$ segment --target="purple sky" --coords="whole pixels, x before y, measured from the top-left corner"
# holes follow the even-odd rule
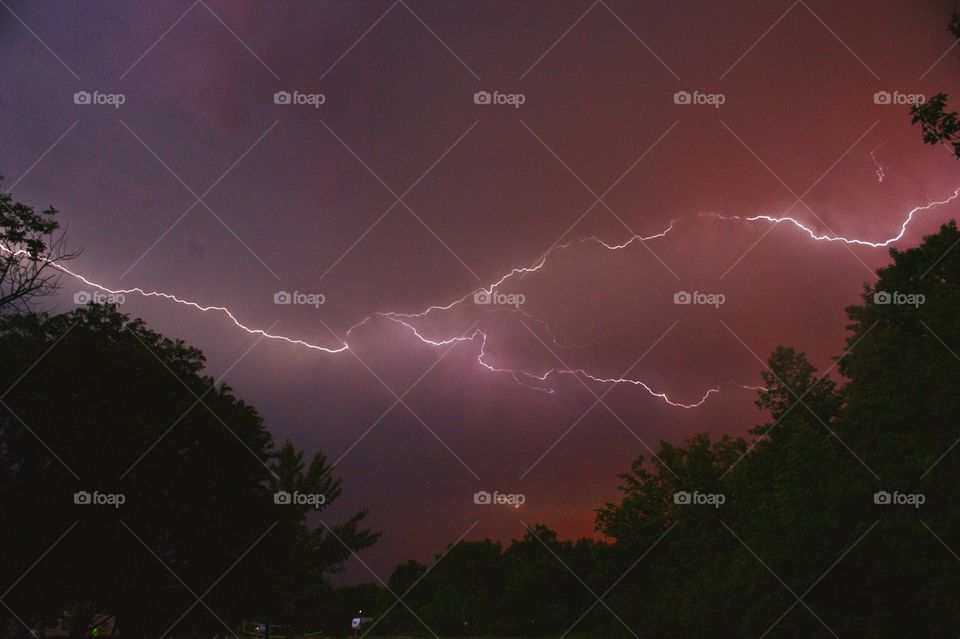
[[[446,348],[427,345],[398,323],[375,318],[350,333],[351,352],[329,354],[245,333],[222,314],[129,294],[122,309],[205,350],[211,370],[261,411],[275,437],[336,459],[346,489],[330,518],[367,506],[383,539],[364,556],[382,577],[407,556],[427,561],[479,520],[467,538],[521,536],[524,523],[543,522],[569,537],[592,534],[593,509],[616,497],[616,474],[661,439],[677,441],[696,431],[742,434],[764,418],[753,406],[753,393],[725,383],[756,385],[763,360],[778,343],[795,345],[825,369],[844,347],[844,306],[857,302],[862,285],[888,259],[886,249],[814,241],[793,225],[717,220],[710,216],[790,215],[818,233],[879,242],[897,234],[909,209],[949,197],[960,185],[960,170],[946,151],[922,145],[904,105],[874,104],[874,92],[958,95],[958,54],[946,29],[950,2],[807,3],[465,2],[49,2],[8,2],[0,11],[0,172],[18,200],[61,208],[71,244],[84,252],[70,267],[106,286],[164,291],[201,304],[228,307],[244,325],[327,346],[373,312],[413,313],[452,302],[537,259],[553,245],[596,236],[611,246],[673,228],[667,236],[613,251],[587,241],[554,252],[542,269],[499,289],[525,295],[524,314],[466,303],[413,322],[423,335],[439,342],[477,326],[486,336],[485,363],[541,374],[551,368],[583,368],[600,378],[630,376],[681,403],[693,403],[718,383],[722,390],[696,409],[673,408],[635,385],[618,385],[596,403],[608,386],[559,375],[547,379],[553,395],[532,390],[478,363],[480,339]],[[900,244],[912,245],[958,211],[954,203],[918,214]],[[527,495],[521,510],[473,505],[473,493],[480,489]],[[720,308],[673,304],[679,290],[724,294]],[[324,294],[322,307],[273,304],[278,290]],[[324,94],[322,106],[274,104],[276,91]],[[473,104],[477,90],[525,96],[522,106]],[[124,95],[122,106],[73,104],[76,91]],[[676,91],[723,94],[723,105],[674,104]],[[66,278],[55,308],[68,311],[85,284]],[[533,317],[547,322],[555,339],[584,347],[557,349]]]

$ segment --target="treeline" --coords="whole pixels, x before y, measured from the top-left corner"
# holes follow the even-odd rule
[[[66,627],[72,637],[92,636],[96,620],[112,616],[122,637],[232,636],[244,620],[286,624],[288,631],[313,630],[341,614],[330,578],[354,552],[370,546],[378,536],[365,528],[362,509],[342,522],[327,522],[323,513],[341,494],[341,482],[322,453],[307,459],[288,442],[276,445],[258,412],[204,372],[205,358],[198,349],[165,337],[110,307],[91,304],[57,316],[35,311],[38,303],[56,289],[57,271],[49,265],[75,255],[64,250],[53,208],[40,212],[0,192],[0,574],[0,636],[26,637],[55,626]],[[319,511],[322,523],[306,517]]]
[[[846,348],[826,371],[817,372],[802,353],[781,346],[769,358],[757,404],[771,419],[751,429],[749,438],[696,436],[678,445],[663,443],[652,459],[638,458],[621,478],[622,499],[597,510],[596,526],[612,543],[559,541],[549,529],[537,526],[505,548],[489,541],[457,543],[428,568],[413,561],[397,567],[388,583],[391,592],[369,586],[362,593],[367,602],[377,598],[374,634],[483,634],[654,638],[725,637],[957,637],[960,627],[960,398],[960,235],[952,222],[911,250],[891,250],[892,264],[878,271],[878,281],[864,290],[862,303],[847,309],[850,332]]]
[[[386,584],[333,588],[330,577],[378,536],[365,528],[363,510],[340,522],[327,522],[323,511],[340,496],[341,484],[323,454],[307,458],[288,443],[276,445],[257,411],[205,373],[201,351],[161,335],[109,306],[89,305],[59,316],[38,312],[31,305],[56,285],[45,262],[57,227],[52,209],[40,213],[0,193],[0,460],[0,627],[10,636],[24,636],[64,620],[74,638],[89,635],[93,618],[114,616],[123,637],[230,636],[245,620],[284,625],[286,635],[309,629],[341,634],[352,615],[372,616],[371,634],[678,638],[695,637],[954,637],[960,633],[960,426],[960,233],[952,222],[914,249],[891,252],[892,262],[847,312],[850,332],[846,348],[826,371],[817,372],[802,353],[781,346],[769,358],[756,404],[769,419],[744,438],[697,436],[677,445],[662,443],[655,456],[638,458],[621,477],[621,500],[598,508],[595,525],[608,541],[561,541],[548,527],[536,526],[510,545],[481,541],[455,543],[428,566],[409,561],[396,569]],[[307,515],[319,509],[320,523]]]

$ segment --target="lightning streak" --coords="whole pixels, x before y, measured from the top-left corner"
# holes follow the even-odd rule
[[[876,157],[875,152],[884,144],[882,143],[879,145],[870,152],[870,156],[876,168],[875,172],[878,178],[878,182],[882,183],[885,176],[885,173],[883,168]]]
[[[511,375],[516,382],[528,388],[551,394],[555,392],[547,383],[551,377],[562,375],[578,375],[600,384],[628,384],[641,387],[649,394],[671,406],[690,409],[700,406],[713,394],[719,392],[719,386],[707,390],[697,403],[685,403],[674,401],[665,393],[656,391],[643,381],[629,378],[604,378],[591,374],[583,369],[569,369],[551,368],[539,374],[523,370],[495,366],[486,359],[487,334],[478,328],[467,335],[449,338],[431,339],[410,321],[425,317],[434,312],[450,310],[482,292],[489,295],[512,277],[537,272],[543,268],[552,254],[580,244],[593,243],[607,250],[621,250],[638,241],[648,241],[666,236],[674,228],[672,222],[665,231],[649,236],[634,235],[622,244],[610,244],[597,237],[578,239],[553,247],[531,266],[513,269],[485,288],[478,289],[445,305],[433,305],[417,313],[376,312],[369,315],[347,329],[339,346],[335,347],[324,346],[246,326],[227,307],[201,304],[165,292],[148,291],[139,287],[115,289],[88,278],[55,261],[40,257],[39,260],[87,285],[109,294],[137,295],[147,298],[161,298],[205,312],[215,312],[223,314],[236,326],[245,332],[330,354],[340,353],[350,349],[349,338],[355,330],[378,318],[389,320],[404,327],[424,344],[437,347],[463,342],[480,341],[477,357],[478,363],[488,371]],[[553,336],[547,323],[520,309],[502,309],[517,311],[542,326],[555,345],[564,348],[582,348],[584,345],[563,345]],[[0,245],[0,251],[19,257],[31,258],[27,252]]]
[[[812,239],[817,241],[840,242],[850,245],[857,245],[878,248],[886,247],[900,240],[904,236],[908,226],[916,214],[925,211],[950,203],[960,197],[960,187],[947,198],[916,207],[909,211],[897,234],[885,240],[879,241],[871,241],[824,234],[820,235],[794,218],[786,216],[782,217],[775,217],[767,215],[759,215],[750,217],[732,216],[725,216],[718,214],[709,214],[713,217],[726,221],[733,220],[750,222],[765,221],[774,224],[789,223],[804,232]]]
[[[478,329],[459,337],[430,339],[412,322],[436,312],[449,310],[465,302],[477,293],[491,294],[511,278],[536,272],[542,269],[555,252],[565,250],[575,245],[591,243],[611,251],[623,250],[634,243],[662,238],[672,231],[675,225],[672,221],[669,227],[659,233],[647,237],[634,235],[622,244],[610,244],[595,236],[574,240],[554,246],[540,257],[532,266],[513,268],[487,287],[475,290],[445,305],[432,305],[417,313],[379,312],[370,314],[349,328],[337,347],[324,346],[246,326],[226,307],[200,304],[166,292],[148,291],[138,287],[126,289],[114,289],[86,277],[54,261],[41,257],[37,259],[90,286],[107,293],[161,298],[205,312],[216,312],[224,315],[240,329],[251,334],[330,354],[342,353],[350,348],[349,339],[354,331],[375,319],[386,319],[404,327],[423,343],[432,346],[443,346],[455,343],[479,341],[477,362],[491,372],[511,375],[520,385],[550,394],[556,392],[549,384],[549,378],[565,375],[578,376],[599,384],[626,384],[643,388],[649,395],[675,407],[689,409],[701,406],[724,385],[753,390],[764,390],[759,386],[746,386],[732,381],[707,389],[697,402],[686,403],[674,401],[666,393],[657,391],[640,379],[601,377],[582,369],[551,368],[541,373],[495,366],[486,359],[487,334]],[[816,241],[839,242],[876,248],[886,247],[902,238],[909,224],[918,213],[951,203],[960,196],[959,188],[947,198],[916,207],[909,211],[897,234],[883,241],[871,241],[817,233],[794,218],[759,215],[750,217],[710,215],[725,221],[768,222],[772,224],[789,223]],[[541,325],[556,345],[562,348],[583,348],[579,346],[563,345],[553,336],[547,323],[519,309],[508,309],[518,312]],[[13,250],[0,244],[0,250],[13,256],[33,259],[23,250]],[[877,178],[882,181],[884,172],[878,164]]]
[[[261,329],[250,328],[239,321],[227,307],[203,305],[192,301],[182,299],[172,294],[153,291],[146,291],[138,287],[127,289],[113,289],[85,277],[54,261],[39,256],[37,259],[82,282],[101,291],[115,295],[121,295],[135,294],[144,297],[159,297],[206,312],[213,311],[225,314],[236,326],[249,333],[263,336],[264,338],[282,341],[295,345],[332,354],[344,351],[349,347],[345,343],[335,349],[309,343],[305,341],[271,333]],[[25,250],[12,250],[6,246],[0,245],[0,250],[15,257],[25,257],[33,260]]]

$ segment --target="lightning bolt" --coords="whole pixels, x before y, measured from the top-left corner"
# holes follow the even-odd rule
[[[948,197],[942,200],[930,202],[928,204],[916,207],[909,211],[897,234],[885,240],[879,241],[873,241],[823,234],[818,235],[815,231],[806,226],[796,219],[788,216],[778,217],[766,215],[759,215],[750,217],[732,216],[724,216],[716,213],[708,214],[712,217],[727,221],[733,220],[750,222],[765,221],[774,224],[788,223],[807,234],[813,241],[840,242],[850,245],[857,245],[878,248],[886,247],[900,240],[905,234],[907,227],[918,213],[948,204],[960,197],[960,187]]]
[[[642,380],[629,378],[602,377],[581,368],[551,368],[541,373],[495,366],[486,359],[487,334],[478,328],[460,336],[435,339],[426,336],[413,322],[434,313],[450,310],[480,293],[490,295],[511,278],[526,275],[543,269],[552,255],[577,245],[593,244],[609,251],[623,250],[636,242],[643,242],[665,237],[675,227],[673,221],[665,230],[650,236],[634,235],[621,244],[611,244],[595,236],[574,240],[552,247],[530,266],[514,268],[485,288],[477,289],[445,305],[433,305],[415,313],[382,312],[372,313],[347,329],[339,345],[333,347],[316,344],[244,325],[227,307],[201,304],[165,292],[145,290],[141,288],[114,289],[86,277],[53,260],[41,257],[37,259],[87,285],[109,294],[137,295],[147,298],[161,298],[204,312],[222,313],[237,327],[250,334],[329,354],[342,353],[350,349],[349,340],[354,331],[376,319],[385,319],[403,326],[422,343],[436,347],[465,342],[479,342],[477,362],[491,372],[511,375],[516,382],[526,387],[550,394],[555,392],[548,382],[551,378],[561,376],[579,376],[598,384],[624,384],[640,387],[650,395],[673,407],[691,409],[701,406],[724,385],[750,390],[766,390],[761,386],[749,386],[730,381],[707,389],[698,401],[686,403],[673,400],[665,392],[657,391]],[[902,238],[908,226],[917,214],[948,204],[960,197],[959,187],[949,197],[914,208],[908,212],[896,235],[881,242],[819,234],[796,219],[788,216],[779,217],[760,215],[750,217],[709,215],[723,221],[767,222],[773,224],[788,223],[816,241],[839,242],[876,248],[886,247]],[[562,348],[580,348],[584,345],[564,345],[554,337],[547,323],[519,309],[499,309],[521,313],[541,326],[554,344]],[[13,250],[0,243],[0,250],[13,256],[32,259],[25,250]],[[878,178],[882,181],[882,168],[878,168]]]
[[[885,176],[885,173],[883,168],[879,162],[875,154],[879,149],[886,141],[876,147],[870,152],[870,156],[876,168],[875,172],[877,176],[879,183],[882,183]]]
[[[247,333],[330,354],[342,353],[350,348],[349,337],[359,328],[378,318],[389,320],[404,327],[422,343],[436,347],[479,340],[477,362],[490,372],[508,374],[518,383],[528,388],[551,394],[556,393],[547,382],[552,377],[563,375],[580,375],[587,379],[600,384],[628,384],[641,387],[649,394],[671,406],[688,409],[700,406],[712,395],[721,391],[719,386],[708,389],[697,402],[690,403],[676,402],[665,393],[657,391],[641,380],[626,378],[605,378],[594,375],[583,369],[551,368],[539,374],[523,370],[495,366],[486,359],[487,334],[478,328],[463,336],[433,339],[425,335],[412,321],[426,317],[432,313],[450,310],[482,292],[490,295],[510,278],[539,271],[545,266],[553,253],[578,245],[590,243],[600,246],[607,250],[622,250],[637,242],[648,241],[666,236],[675,227],[672,222],[667,229],[650,236],[634,235],[621,244],[610,244],[595,236],[575,240],[554,246],[531,266],[512,269],[487,287],[475,290],[445,305],[434,305],[416,313],[376,312],[369,315],[347,329],[339,345],[335,347],[325,346],[247,326],[238,319],[227,307],[203,304],[181,298],[171,293],[145,290],[139,287],[115,289],[88,278],[55,261],[41,257],[37,259],[89,286],[109,294],[137,295],[147,298],[161,298],[205,312],[217,312],[223,314],[236,326]],[[582,348],[585,346],[561,344],[553,335],[547,323],[520,309],[496,309],[518,312],[541,325],[554,344],[562,348]],[[0,244],[0,251],[19,257],[32,259],[25,250],[13,250]],[[729,382],[735,386],[748,387]]]

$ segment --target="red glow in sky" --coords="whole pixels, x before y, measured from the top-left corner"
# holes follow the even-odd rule
[[[75,293],[106,289],[162,291],[205,307],[228,308],[237,323],[297,341],[258,339],[219,311],[208,312],[165,298],[127,294],[122,309],[204,349],[212,369],[262,412],[275,437],[327,453],[344,479],[343,513],[369,506],[373,525],[385,534],[368,559],[382,575],[407,556],[428,559],[479,519],[469,538],[522,535],[516,510],[474,504],[477,490],[524,495],[523,520],[555,526],[564,537],[591,534],[593,509],[616,497],[616,474],[663,439],[676,441],[697,431],[743,434],[763,418],[751,403],[765,356],[778,344],[794,345],[825,369],[843,348],[845,308],[888,257],[886,248],[812,236],[909,246],[956,214],[960,171],[945,150],[925,146],[909,121],[909,95],[957,94],[958,60],[944,27],[949,3],[793,3],[479,2],[203,3],[17,3],[2,11],[0,170],[19,201],[57,205],[82,256],[69,266],[87,281],[65,278],[58,308],[71,309]],[[305,303],[274,304],[280,291],[301,294]],[[482,289],[503,299],[474,303]]]

